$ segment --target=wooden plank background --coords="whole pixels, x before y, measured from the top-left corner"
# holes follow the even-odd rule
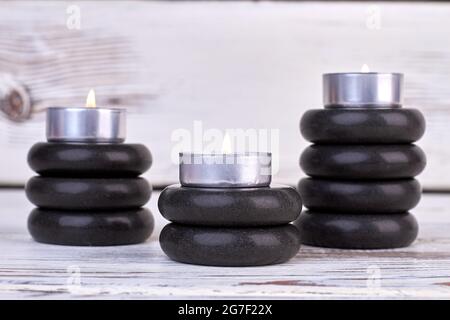
[[[13,122],[2,116],[0,120],[0,181],[4,184],[23,184],[32,173],[26,166],[26,153],[32,143],[44,139],[44,120],[42,110],[49,106],[82,104],[90,87],[97,89],[99,104],[129,107],[129,141],[146,143],[155,155],[155,164],[148,175],[156,185],[177,181],[177,166],[170,161],[172,130],[179,128],[192,129],[194,120],[203,120],[205,128],[280,128],[280,169],[274,181],[295,184],[302,174],[298,166],[298,156],[307,143],[300,136],[297,123],[305,109],[321,107],[321,73],[358,70],[366,63],[375,71],[402,72],[406,74],[406,105],[422,109],[429,123],[426,135],[419,143],[428,154],[428,167],[420,178],[427,190],[450,189],[449,133],[450,113],[450,3],[433,3],[225,2],[69,1],[9,1],[0,3],[0,74],[8,74],[24,84],[31,94],[34,112],[30,120],[20,123]],[[81,30],[67,29],[67,7],[76,4],[81,10]],[[373,26],[374,12],[379,25]]]

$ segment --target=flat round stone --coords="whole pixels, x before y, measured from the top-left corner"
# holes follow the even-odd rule
[[[405,247],[410,245],[416,239],[418,232],[418,224],[414,216],[409,213],[387,214],[342,214],[305,211],[300,216],[294,223],[297,226],[302,243],[306,245],[322,247],[348,249],[384,249]]]
[[[298,187],[299,192],[301,196],[305,207],[312,210],[319,211],[354,213],[390,213],[405,212],[415,207],[419,202],[421,195],[421,188],[419,182],[414,179],[406,179],[379,181],[348,181],[330,180],[311,178],[305,178],[300,180]]]
[[[77,210],[109,210],[127,208],[135,208],[140,207],[146,204],[150,198],[151,192],[151,186],[144,178],[111,178],[107,179],[93,178],[66,178],[40,177],[36,176],[31,178],[26,185],[26,194],[30,202],[41,208],[54,209]]]
[[[103,144],[81,143],[36,143],[30,150],[28,154],[28,161],[30,168],[40,175],[58,177],[111,177],[115,178],[126,177],[136,177],[148,170],[152,162],[152,157],[147,147],[141,144]]]
[[[49,244],[82,246],[102,246],[125,245],[141,243],[147,240],[150,236],[154,227],[154,219],[150,211],[146,207],[133,210],[107,212],[103,211],[88,212],[36,209],[32,211],[28,219],[28,230],[35,241]]]
[[[300,120],[300,131],[305,139],[314,143],[347,144],[395,144],[410,143],[416,141],[421,138],[425,130],[425,119],[419,110],[403,108],[393,109],[371,109],[338,108],[334,109],[315,109],[306,111]]]
[[[298,229],[290,224],[282,226],[270,227],[235,228],[195,227],[171,223],[165,226],[160,235],[160,244],[162,249],[169,258],[178,262],[201,265],[235,267],[269,265],[283,263],[295,256],[300,247],[300,241]]]
[[[311,145],[304,150],[300,158],[300,165],[303,171],[308,175],[312,177],[339,179],[362,179],[366,180],[389,179],[411,178],[421,173],[425,167],[426,163],[426,157],[422,149],[415,145],[411,144],[405,144],[401,145]]]
[[[257,188],[197,188],[183,187],[179,185],[173,185],[166,188],[161,194],[158,201],[158,206],[161,213],[168,221],[191,225],[216,226],[222,227],[231,226],[265,226],[286,224],[298,218],[302,208],[302,204],[300,196],[294,188],[286,186],[276,186]]]

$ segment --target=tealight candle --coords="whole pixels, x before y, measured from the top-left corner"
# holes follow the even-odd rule
[[[126,137],[126,110],[117,108],[97,108],[95,105],[95,96],[93,91],[91,90],[87,98],[86,107],[52,107],[47,109],[46,134],[48,142],[77,142],[100,143],[120,143],[124,141]]]
[[[259,187],[268,187],[271,182],[271,161],[272,157],[271,153],[263,152],[255,152],[252,153],[205,154],[185,153],[180,153],[180,165],[179,170],[180,182],[182,186],[195,187],[226,188]]]
[[[409,212],[419,201],[421,193],[420,184],[413,178],[424,169],[426,162],[425,155],[421,149],[413,143],[423,135],[425,128],[425,121],[419,110],[402,108],[403,84],[403,74],[397,73],[359,72],[361,73],[332,73],[323,75],[323,91],[324,109],[308,110],[303,116],[299,126],[303,137],[314,144],[305,149],[300,158],[300,166],[309,177],[300,180],[298,188],[305,205],[309,210],[301,215],[295,223],[299,229],[303,244],[316,246],[353,249],[375,249],[405,247],[415,240],[418,230],[417,220]]]
[[[325,107],[355,107],[362,108],[373,107],[377,108],[384,107],[399,107],[402,105],[403,85],[403,74],[397,73],[354,72],[356,73],[329,73],[323,75],[323,98]]]

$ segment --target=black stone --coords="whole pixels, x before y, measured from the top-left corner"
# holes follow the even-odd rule
[[[426,165],[426,157],[423,151],[417,146],[410,144],[402,145],[313,145],[306,148],[300,158],[300,165],[303,171],[308,175],[313,177],[339,179],[361,179],[368,180],[387,179],[410,178],[420,174]]]
[[[54,211],[42,209],[34,209],[31,213],[28,219],[28,229],[34,240],[42,243],[62,245],[85,246],[99,246],[124,245],[140,243],[146,241],[150,236],[154,227],[154,220],[150,210],[143,208],[123,211],[117,212],[87,212],[65,211],[58,210]]]
[[[284,226],[251,228],[223,228],[186,226],[172,223],[165,226],[160,235],[160,244],[162,249],[168,257],[175,261],[192,264],[215,266],[239,267],[248,266],[259,266],[283,263],[295,256],[300,247],[300,240],[297,228],[290,224]]]
[[[404,212],[409,210],[416,206],[420,199],[421,195],[421,187],[417,180],[413,179],[409,179],[378,181],[338,181],[310,178],[305,178],[299,181],[298,189],[305,207],[312,210],[319,211],[326,211],[352,213],[389,213]]]
[[[92,178],[67,178],[33,177],[28,181],[26,188],[26,194],[29,200],[38,207],[50,209],[81,210],[110,210],[126,208],[140,207],[147,203],[150,198],[151,192],[151,187],[145,179],[141,178],[120,178],[116,179],[112,178],[108,179]]]
[[[116,178],[125,177],[136,177],[148,170],[152,162],[152,157],[150,152],[144,145],[138,144],[111,144],[65,143],[36,143],[30,150],[28,154],[28,162],[31,169],[41,175],[47,176],[66,177],[112,177]]]
[[[302,244],[330,248],[353,249],[380,249],[397,248],[409,246],[416,238],[418,233],[418,225],[414,216],[410,213],[388,214],[342,214],[306,211],[302,213],[298,219],[294,223],[298,228]]]
[[[410,143],[416,141],[421,138],[425,130],[425,119],[419,110],[402,108],[396,109],[368,109],[340,108],[338,109],[316,109],[305,112],[300,123],[300,129],[302,134],[305,139],[314,143],[349,144],[393,144]]]
[[[165,218],[173,222],[192,225],[215,226],[265,226],[285,224],[293,221],[298,218],[302,207],[301,199],[298,193],[294,188],[286,186],[276,186],[260,188],[192,188],[173,185],[166,188],[161,194],[158,201],[158,206],[161,213]]]

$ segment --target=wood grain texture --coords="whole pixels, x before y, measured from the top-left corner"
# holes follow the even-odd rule
[[[193,266],[172,262],[162,252],[157,241],[159,233],[165,222],[157,211],[156,204],[159,193],[155,193],[148,206],[154,213],[156,220],[156,231],[148,242],[140,245],[95,248],[83,247],[67,247],[39,244],[32,241],[26,230],[26,218],[32,206],[27,202],[23,191],[0,190],[1,209],[0,214],[0,298],[31,299],[140,299],[273,298],[300,299],[304,298],[321,299],[349,298],[356,299],[406,299],[427,298],[450,299],[450,236],[448,232],[450,225],[450,195],[435,195],[425,194],[421,203],[414,211],[420,225],[419,239],[410,247],[402,249],[365,251],[357,250],[339,250],[303,247],[294,259],[285,264],[265,267],[228,268]],[[80,287],[73,273],[80,270]]]
[[[298,166],[298,155],[307,144],[300,136],[297,124],[305,109],[321,107],[321,73],[358,70],[366,62],[374,71],[403,72],[406,76],[405,102],[407,106],[420,108],[427,118],[428,128],[425,136],[419,143],[428,154],[428,167],[420,177],[426,189],[449,189],[450,156],[448,124],[450,120],[450,58],[449,29],[450,3],[406,3],[240,2],[78,1],[9,1],[0,3],[0,72],[11,74],[27,85],[32,95],[36,112],[31,121],[19,124],[0,118],[0,144],[3,150],[0,160],[0,181],[21,184],[32,174],[25,164],[26,153],[32,143],[44,139],[43,114],[39,110],[55,104],[66,105],[82,104],[89,88],[96,87],[100,105],[119,105],[129,109],[129,141],[146,143],[156,156],[154,166],[148,175],[157,185],[177,181],[177,165],[170,160],[173,144],[171,137],[173,130],[180,128],[192,129],[194,120],[203,120],[205,128],[272,128],[280,130],[279,158],[280,170],[275,176],[275,182],[294,184],[302,174]],[[67,6],[75,4],[81,8],[81,30],[70,30],[66,28]],[[380,14],[380,29],[367,28],[367,22],[375,7]]]

